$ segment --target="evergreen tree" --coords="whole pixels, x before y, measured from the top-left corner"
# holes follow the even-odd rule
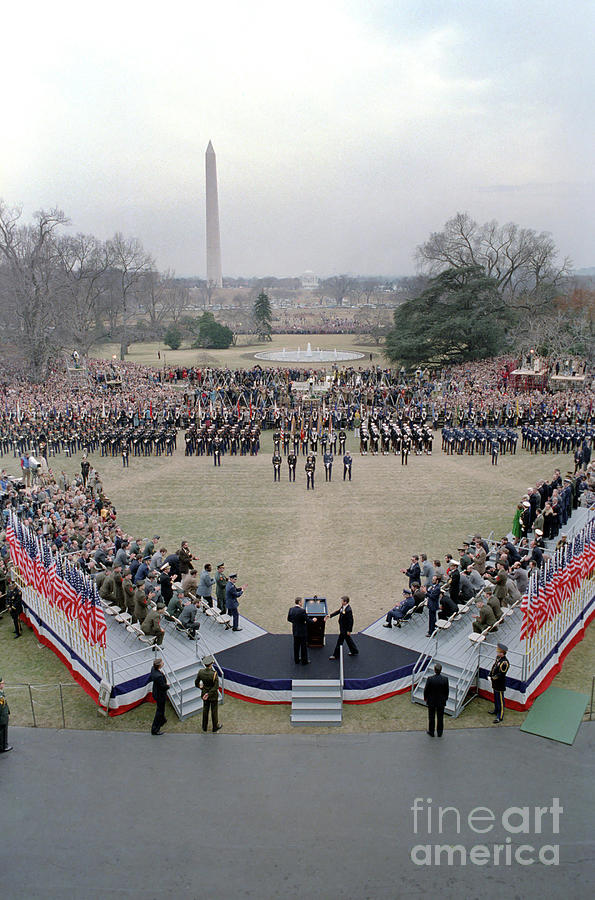
[[[206,312],[196,320],[198,328],[198,333],[195,341],[192,345],[193,348],[222,349],[227,349],[231,344],[233,340],[233,333],[230,328],[219,323],[211,312]]]
[[[419,296],[406,301],[395,310],[393,326],[386,338],[386,353],[390,360],[404,365],[451,364],[494,356],[503,352],[507,342],[507,329],[513,322],[513,313],[502,300],[496,279],[487,276],[481,265],[446,269],[431,280],[428,286]]]
[[[271,340],[271,332],[273,315],[270,300],[267,294],[262,290],[253,306],[253,316],[257,330],[257,334],[261,340]]]

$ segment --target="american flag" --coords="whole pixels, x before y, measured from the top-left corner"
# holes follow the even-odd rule
[[[535,630],[540,630],[546,623],[548,619],[548,606],[545,585],[545,579],[543,570],[540,570],[537,574],[536,580],[537,584],[537,593],[535,615]]]
[[[92,613],[88,589],[83,575],[75,568],[72,575],[74,584],[78,597],[78,606],[77,613],[80,626],[83,636],[88,642],[92,642]]]
[[[58,556],[56,563],[56,573],[54,579],[54,592],[56,603],[70,620],[74,620],[77,614],[78,598],[76,592],[70,583],[67,576],[67,570],[68,564]]]
[[[589,522],[587,527],[585,530],[586,535],[585,540],[586,559],[585,576],[589,578],[595,567],[595,518]]]
[[[527,592],[522,599],[521,604],[521,609],[523,616],[521,626],[521,639],[525,640],[530,638],[535,634],[536,629],[537,578],[536,574],[532,574],[529,579]]]
[[[583,543],[580,534],[575,536],[572,546],[572,557],[570,567],[570,578],[571,592],[574,592],[579,587],[582,567],[582,561]]]
[[[558,614],[559,610],[556,605],[556,600],[554,588],[553,572],[555,565],[553,557],[545,562],[544,571],[544,589],[546,605],[546,618],[548,621],[554,618]]]

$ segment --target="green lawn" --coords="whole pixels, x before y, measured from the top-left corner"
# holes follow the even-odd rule
[[[514,457],[502,456],[496,469],[487,457],[446,457],[437,449],[432,457],[412,457],[406,469],[395,456],[362,458],[354,451],[353,482],[344,484],[337,465],[331,485],[318,473],[315,493],[306,492],[302,457],[296,483],[272,483],[271,433],[263,435],[263,450],[257,458],[225,457],[217,470],[207,458],[186,458],[180,448],[173,458],[131,459],[130,468],[123,471],[120,459],[93,458],[124,528],[141,539],[159,532],[166,547],[174,550],[185,537],[202,563],[225,561],[228,572],[236,568],[247,586],[242,613],[272,632],[287,632],[286,611],[296,595],[316,594],[328,597],[331,607],[345,591],[351,596],[358,631],[364,628],[393,605],[405,582],[401,572],[413,552],[427,552],[430,557],[454,553],[464,537],[473,532],[504,534],[509,530],[515,505],[528,484],[570,464],[570,457],[532,456],[521,451]],[[10,634],[10,620],[5,615],[0,627],[2,673],[9,684],[14,724],[32,722],[28,691],[11,687],[16,682],[42,684],[73,683],[65,668],[47,648],[40,648],[31,633],[14,642]],[[425,727],[424,710],[412,704],[407,695],[378,703],[346,706],[344,730],[387,730]],[[144,728],[152,712],[146,706],[109,721],[97,718],[95,705],[78,686],[63,689],[67,726],[124,729]],[[273,733],[289,730],[289,709],[228,700],[225,707],[225,730]],[[588,692],[593,671],[593,639],[592,632],[572,653],[555,683]],[[38,724],[60,725],[62,713],[56,688],[35,690]],[[489,724],[484,701],[475,701],[450,727]],[[80,471],[80,458],[52,460],[54,470]],[[195,731],[196,721],[179,724],[171,713],[169,729]],[[523,714],[507,714],[509,724],[521,722]],[[13,458],[4,458],[4,464],[11,472]]]
[[[146,365],[161,367],[166,363],[168,367],[203,366],[227,367],[233,369],[250,367],[257,364],[262,367],[279,365],[279,363],[256,360],[255,354],[263,351],[301,348],[305,350],[309,341],[313,349],[319,348],[330,350],[339,349],[352,350],[364,353],[365,357],[360,361],[355,360],[354,365],[385,365],[386,361],[381,348],[370,342],[366,335],[346,334],[329,335],[325,334],[281,334],[272,336],[272,342],[257,342],[253,336],[240,335],[238,345],[227,350],[202,350],[192,349],[185,345],[175,352],[160,342],[131,344],[125,360]],[[108,359],[115,355],[119,360],[120,344],[108,343],[99,345],[92,349],[91,356]],[[299,365],[292,363],[292,367],[309,368],[313,366],[305,362]],[[318,363],[315,368],[330,368],[332,363],[322,364]]]

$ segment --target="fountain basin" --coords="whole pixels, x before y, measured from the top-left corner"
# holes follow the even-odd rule
[[[283,363],[302,363],[306,364],[325,363],[331,363],[343,361],[351,361],[361,359],[366,355],[362,352],[332,349],[324,349],[318,348],[313,350],[309,343],[306,349],[294,348],[279,350],[263,351],[255,354],[255,358],[264,361],[273,361]]]

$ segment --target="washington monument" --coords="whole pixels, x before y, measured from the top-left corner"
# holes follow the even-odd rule
[[[216,156],[210,140],[205,153],[206,185],[206,239],[207,261],[207,283],[220,288],[222,287],[222,276],[220,238],[218,197],[216,161]]]

